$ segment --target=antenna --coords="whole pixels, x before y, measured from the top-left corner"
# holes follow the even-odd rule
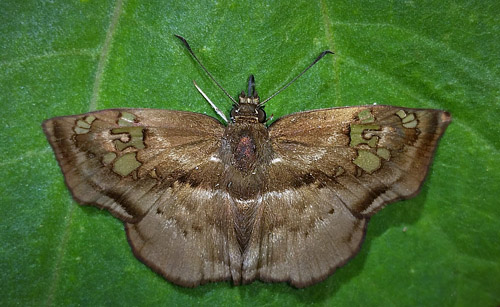
[[[193,79],[194,86],[196,87],[196,88],[200,93],[209,103],[218,115],[227,123],[228,123],[228,121],[224,114],[209,98],[201,89]]]
[[[273,98],[281,92],[288,87],[300,77],[313,66],[327,54],[334,54],[331,50],[326,50],[321,53],[310,65],[295,77],[289,82],[269,97],[259,104],[261,106],[265,104],[265,103]]]
[[[263,106],[267,102],[273,98],[288,87],[293,83],[327,54],[333,54],[335,53],[329,50],[325,50],[307,67],[295,77],[290,81],[269,97],[260,103],[259,106]],[[186,40],[182,36],[174,34],[174,35],[181,40],[189,52],[210,78],[224,93],[236,106],[238,103],[217,81],[201,62],[192,50],[190,46]],[[248,90],[247,94],[252,97],[255,93],[255,82],[253,76],[251,74],[248,86]],[[197,88],[203,95],[204,93],[197,86]]]
[[[188,43],[182,36],[174,34],[175,36],[181,40],[188,50],[193,57],[202,68],[212,80],[224,93],[227,97],[229,97],[232,102],[237,105],[238,103],[233,97],[229,95],[229,94],[216,80],[212,75],[205,67],[197,57],[193,51]]]

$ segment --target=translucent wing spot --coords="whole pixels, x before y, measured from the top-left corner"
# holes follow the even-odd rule
[[[379,138],[368,132],[368,130],[379,130],[381,127],[378,125],[362,125],[352,124],[350,127],[350,136],[351,140],[350,144],[351,148],[361,144],[366,144],[372,147],[376,147]]]
[[[116,137],[113,142],[115,150],[104,154],[101,161],[106,166],[110,165],[113,172],[121,176],[127,176],[133,172],[143,164],[137,160],[137,151],[145,148],[143,127],[133,125],[137,122],[134,114],[127,112],[121,112],[117,122],[120,127],[111,129],[111,135],[117,136]],[[135,180],[138,173],[134,173],[133,176]],[[87,121],[96,119],[95,118],[85,119]],[[157,174],[150,175],[153,177]]]
[[[353,161],[354,164],[359,167],[358,171],[358,175],[361,175],[363,171],[371,173],[381,168],[381,159],[390,160],[390,151],[386,148],[378,146],[380,137],[375,134],[383,127],[379,125],[374,124],[375,119],[370,109],[364,109],[358,113],[357,116],[362,124],[350,124],[350,146],[356,148],[358,156]],[[406,120],[408,116],[403,110],[399,110],[396,114],[401,118],[402,116],[407,123],[411,123],[414,118],[414,114]]]
[[[110,164],[116,157],[117,156],[116,153],[112,152],[110,152],[106,154],[103,157],[102,162],[106,165]]]
[[[418,122],[418,121],[416,118],[414,113],[406,114],[407,113],[403,110],[398,110],[400,111],[396,112],[396,115],[401,118],[403,127],[408,128],[414,128],[417,126]]]
[[[136,156],[137,153],[133,152],[131,152],[123,155],[115,161],[113,168],[113,171],[118,174],[122,176],[126,176],[138,168],[142,165],[137,159]]]
[[[136,119],[135,115],[127,112],[122,112],[120,118],[119,118],[117,123],[121,126],[131,126],[135,123],[135,119]]]
[[[92,123],[96,118],[93,116],[86,116],[85,118],[81,119],[79,119],[76,123],[74,130],[76,134],[85,134],[89,132]]]
[[[376,120],[375,119],[370,109],[365,109],[358,113],[358,118],[360,119],[361,123],[372,123]]]
[[[378,148],[377,151],[377,155],[386,160],[389,160],[390,156],[390,153],[388,149],[384,148]]]
[[[358,150],[358,157],[352,162],[356,165],[365,171],[369,173],[373,172],[381,167],[381,160],[378,156],[367,150]]]
[[[400,111],[396,112],[396,115],[400,117],[401,119],[405,117],[406,117],[406,112],[403,110],[398,110]]]
[[[114,141],[116,148],[121,151],[128,147],[134,147],[137,149],[142,149],[145,147],[143,139],[143,127],[125,127],[121,128],[116,128],[111,130],[112,134],[120,134],[125,133],[128,137],[124,139],[118,139]]]

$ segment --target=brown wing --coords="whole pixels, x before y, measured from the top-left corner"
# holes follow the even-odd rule
[[[43,127],[65,177],[66,182],[76,200],[82,204],[96,206],[107,210],[125,223],[130,243],[136,255],[152,268],[177,284],[192,286],[208,281],[231,279],[230,265],[231,260],[229,256],[234,235],[227,225],[232,223],[232,217],[227,215],[228,198],[214,192],[223,168],[217,155],[224,127],[213,118],[200,114],[175,111],[143,109],[118,109],[99,111],[80,115],[54,118],[44,122]]]
[[[387,106],[366,106],[318,110],[289,115],[277,121],[269,127],[273,150],[275,154],[269,168],[267,190],[261,197],[260,223],[256,226],[250,246],[244,256],[247,269],[243,272],[244,280],[250,281],[255,278],[272,281],[288,281],[294,286],[303,287],[323,279],[356,254],[364,237],[365,228],[368,218],[388,203],[414,196],[418,192],[427,172],[438,141],[451,119],[449,113],[438,110],[410,109]]]

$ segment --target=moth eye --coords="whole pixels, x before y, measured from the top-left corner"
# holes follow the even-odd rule
[[[257,109],[258,113],[258,120],[261,124],[262,123],[266,121],[266,114],[264,110],[262,109]]]

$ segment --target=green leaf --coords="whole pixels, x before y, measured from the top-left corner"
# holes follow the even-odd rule
[[[500,200],[499,51],[499,1],[326,1],[192,1],[4,1],[0,3],[2,22],[0,28],[0,97],[2,120],[0,132],[0,242],[1,302],[5,305],[169,305],[307,305],[313,303],[333,305],[424,305],[497,306],[500,302]],[[255,74],[259,95],[265,99],[304,68],[322,51],[328,48],[337,54],[325,58],[294,84],[267,104],[266,111],[277,118],[288,113],[317,108],[374,103],[449,110],[454,118],[442,140],[422,192],[414,199],[390,205],[371,219],[364,246],[356,257],[322,283],[299,291],[285,284],[256,283],[238,287],[222,282],[189,289],[173,285],[151,271],[131,254],[121,223],[106,212],[75,204],[64,184],[62,175],[39,124],[47,118],[115,107],[144,107],[194,111],[216,115],[191,84],[194,79],[219,107],[227,112],[231,105],[172,34],[185,36],[205,65],[233,96],[245,88],[248,75]]]

